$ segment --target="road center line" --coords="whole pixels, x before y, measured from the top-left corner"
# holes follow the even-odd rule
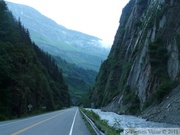
[[[20,130],[16,132],[11,134],[12,135],[17,135],[29,129],[41,124],[54,118],[57,117],[63,113],[59,113],[61,114],[58,114],[54,116],[39,122],[27,127]]]
[[[18,120],[14,122],[10,122],[0,125],[0,127],[1,127],[14,124],[17,123],[30,120],[31,119],[35,119],[39,117],[41,117],[49,114],[41,114],[43,115],[34,116],[29,118],[21,119]]]
[[[77,109],[75,114],[74,117],[71,127],[69,134],[70,135],[72,135],[72,133],[75,121],[78,109]]]

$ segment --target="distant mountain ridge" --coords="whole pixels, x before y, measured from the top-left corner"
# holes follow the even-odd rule
[[[83,33],[68,29],[60,25],[59,25],[54,21],[41,14],[41,13],[34,9],[28,6],[7,2],[7,5],[9,9],[17,19],[21,19],[20,20],[25,27],[29,29],[31,37],[32,40],[42,49],[47,52],[48,52],[53,55],[62,57],[62,59],[64,59],[68,62],[76,64],[80,67],[87,69],[92,69],[96,71],[98,71],[101,63],[106,59],[109,52],[110,48],[106,48],[102,47],[102,42],[99,38],[85,34]]]

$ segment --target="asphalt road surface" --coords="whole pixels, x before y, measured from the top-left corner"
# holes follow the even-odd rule
[[[24,119],[15,120],[9,121],[0,122],[0,135],[90,135],[90,133],[85,124],[83,120],[77,107],[72,107],[74,108],[71,108],[63,110],[45,114],[32,117]]]

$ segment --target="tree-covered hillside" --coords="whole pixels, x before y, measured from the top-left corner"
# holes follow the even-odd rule
[[[89,93],[91,88],[94,84],[97,74],[97,72],[92,70],[86,70],[77,66],[77,65],[69,63],[61,58],[57,56],[55,57],[54,55],[54,58],[59,68],[62,69],[62,73],[65,81],[68,86],[70,95],[71,97],[71,101],[73,105],[77,105],[77,104],[81,103],[84,97],[85,96]]]
[[[43,109],[48,111],[62,108],[70,105],[70,97],[68,92],[68,88],[63,79],[62,74],[58,69],[58,68],[51,56],[45,53],[38,48],[30,39],[28,30],[23,27],[20,21],[15,21],[11,13],[8,9],[4,1],[0,1],[0,119],[4,119],[14,117],[18,117],[29,112],[40,111]],[[31,111],[29,110],[28,105],[32,105]]]

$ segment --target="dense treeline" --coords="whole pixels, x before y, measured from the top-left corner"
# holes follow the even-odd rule
[[[18,117],[22,115],[30,112],[28,105],[32,105],[31,112],[36,111],[40,111],[43,109],[48,111],[62,108],[70,105],[70,98],[67,85],[64,82],[61,71],[60,72],[55,62],[51,56],[42,51],[31,41],[28,30],[23,27],[20,21],[15,21],[12,15],[8,10],[4,1],[0,1],[0,119],[3,119],[11,117]]]
[[[97,72],[93,70],[89,69],[84,69],[74,64],[70,63],[68,63],[65,59],[64,61],[61,57],[57,56],[55,57],[54,58],[58,66],[62,69],[64,74],[66,74],[66,76],[74,77],[79,78],[80,78],[86,82],[87,83],[91,85],[93,85],[95,81],[96,75],[97,77]]]

